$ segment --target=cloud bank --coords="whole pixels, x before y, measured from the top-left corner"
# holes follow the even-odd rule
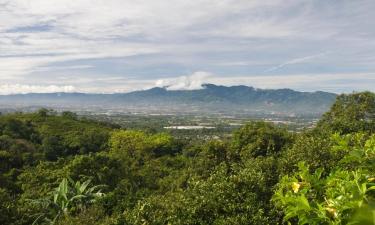
[[[37,93],[45,93],[66,92],[74,92],[75,88],[72,86],[64,86],[50,85],[46,86],[34,85],[11,84],[11,85],[7,84],[3,84],[1,85],[0,86],[0,95],[18,94]]]
[[[208,78],[212,75],[211,74],[207,72],[199,71],[200,72],[196,72],[191,75],[187,76],[182,76],[175,78],[163,79],[157,80],[155,86],[158,87],[164,87],[168,90],[195,90],[204,88],[202,86],[203,84],[208,82]]]

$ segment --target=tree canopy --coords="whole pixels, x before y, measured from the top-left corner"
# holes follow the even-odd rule
[[[375,94],[368,92],[339,95],[329,112],[325,113],[315,128],[296,133],[267,122],[251,121],[238,129],[229,138],[202,140],[177,138],[173,134],[121,128],[117,126],[83,118],[71,112],[58,113],[47,109],[42,109],[35,113],[16,113],[0,115],[0,224],[20,225],[35,224],[70,224],[113,225],[138,224],[142,225],[193,224],[342,224],[374,224],[375,170],[375,121]]]

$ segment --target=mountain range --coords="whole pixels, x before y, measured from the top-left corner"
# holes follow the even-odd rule
[[[56,109],[78,111],[84,110],[91,111],[103,111],[108,110],[116,112],[176,113],[211,113],[234,114],[238,113],[251,114],[274,113],[291,114],[320,114],[328,110],[336,98],[336,94],[318,91],[316,92],[301,92],[288,89],[259,89],[243,85],[237,86],[220,86],[212,84],[203,84],[202,89],[194,90],[170,90],[166,87],[163,88],[157,87],[151,89],[126,93],[104,94],[72,93],[39,93],[4,95],[0,95],[0,107],[9,109],[12,108],[16,109],[29,107],[33,108],[43,107],[47,107]]]

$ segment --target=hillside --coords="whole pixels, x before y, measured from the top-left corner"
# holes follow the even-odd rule
[[[179,225],[212,224],[325,224],[329,225],[346,224],[374,224],[375,186],[374,180],[375,152],[375,93],[364,92],[348,95],[340,95],[328,112],[324,115],[315,128],[297,133],[293,133],[269,123],[251,121],[237,130],[228,138],[213,138],[202,141],[195,139],[180,139],[170,134],[120,128],[112,125],[81,118],[70,112],[58,113],[43,109],[35,113],[19,113],[0,115],[0,224],[19,225],[39,224],[68,225],[145,225],[175,224]]]
[[[321,114],[329,109],[337,95],[325,92],[300,92],[289,89],[256,89],[252,87],[244,86],[219,86],[211,84],[205,84],[202,89],[194,90],[168,90],[165,88],[154,88],[147,90],[118,94],[95,94],[73,93],[28,94],[8,95],[0,96],[0,105],[10,107],[30,107],[34,106],[41,107],[63,108],[72,110],[86,108],[94,110],[100,109],[109,110],[162,112],[189,113],[241,113],[253,114],[256,113],[275,113],[316,114]]]

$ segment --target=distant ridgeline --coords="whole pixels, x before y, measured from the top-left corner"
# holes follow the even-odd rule
[[[98,109],[105,110],[114,110],[126,112],[134,112],[187,113],[205,113],[234,114],[238,113],[249,114],[273,113],[290,114],[321,114],[329,109],[336,97],[336,94],[325,92],[300,92],[289,89],[256,89],[252,87],[244,86],[219,86],[211,84],[204,84],[202,89],[196,90],[167,90],[167,88],[155,88],[127,93],[105,94],[63,93],[57,93],[39,94],[35,93],[27,94],[5,95],[0,96],[0,106],[10,108],[37,107],[51,107],[57,109],[81,110],[83,108],[94,111]]]

